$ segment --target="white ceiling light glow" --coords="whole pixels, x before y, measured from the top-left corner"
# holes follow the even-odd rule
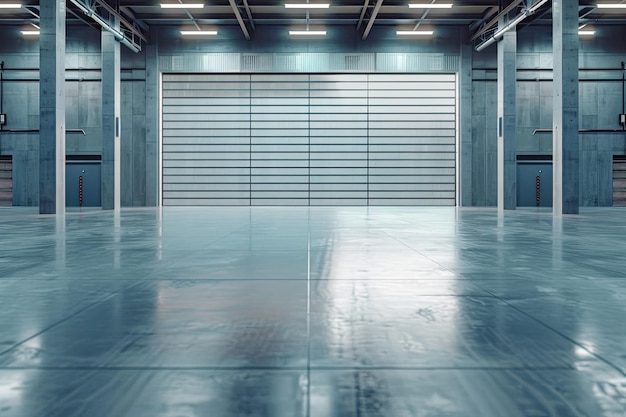
[[[595,31],[591,30],[579,30],[578,33],[579,35],[584,36],[593,36],[595,33]]]
[[[204,8],[204,4],[202,3],[190,3],[186,4],[180,3],[163,3],[159,5],[162,7],[160,8],[169,9],[199,9]]]
[[[17,3],[0,3],[0,8],[3,9],[19,9],[23,6],[21,4]]]
[[[330,3],[318,3],[312,4],[292,3],[286,3],[284,8],[301,9],[326,9],[330,7]]]
[[[619,4],[603,3],[599,3],[598,5],[597,3],[597,8],[604,8],[611,9],[609,8],[622,9],[626,9],[626,4]]]
[[[181,30],[180,33],[185,36],[214,36],[218,34],[218,31],[216,30],[189,31]]]
[[[36,30],[24,30],[20,32],[22,33],[21,34],[25,36],[38,36],[40,35],[40,31]]]
[[[410,3],[408,8],[429,9],[445,9],[452,8],[454,4],[448,3],[438,3],[440,4],[435,3],[431,4],[421,3]]]
[[[325,36],[328,32],[324,30],[290,30],[288,35],[295,36]]]
[[[433,35],[434,31],[422,30],[424,31],[400,31],[400,30],[395,33],[399,36],[428,36]]]

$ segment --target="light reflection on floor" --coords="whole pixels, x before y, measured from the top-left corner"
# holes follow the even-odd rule
[[[57,416],[269,416],[443,416],[447,417],[584,416],[626,416],[626,331],[626,251],[624,209],[585,209],[580,216],[566,216],[556,223],[548,211],[520,210],[499,216],[494,209],[417,208],[236,208],[125,209],[118,213],[96,211],[70,212],[64,217],[40,216],[31,208],[0,209],[0,416],[22,417]]]

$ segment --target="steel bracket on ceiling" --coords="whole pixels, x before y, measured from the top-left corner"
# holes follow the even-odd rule
[[[117,10],[102,0],[68,0],[74,5],[80,9],[85,15],[92,19],[104,29],[112,33],[119,42],[135,52],[141,51],[142,42],[149,42],[147,31],[148,26],[144,23],[137,20],[131,22]],[[116,21],[120,22],[118,29]]]

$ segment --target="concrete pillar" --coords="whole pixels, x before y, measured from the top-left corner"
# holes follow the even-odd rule
[[[553,0],[552,6],[553,20],[553,60],[554,64],[553,87],[553,215],[570,214],[577,214],[579,210],[579,150],[578,117],[578,19],[578,0]]]
[[[65,75],[65,0],[40,0],[40,129],[39,152],[39,213],[44,214],[65,214]]]
[[[145,46],[146,58],[146,173],[145,177],[146,185],[146,198],[145,202],[146,206],[158,206],[160,201],[160,172],[159,167],[160,159],[159,148],[160,128],[159,119],[160,111],[159,90],[160,80],[158,62],[158,47],[155,41],[153,44],[149,44]]]
[[[517,208],[516,192],[516,81],[516,66],[517,36],[515,28],[504,34],[502,38],[498,43],[497,60],[498,117],[498,154],[497,158],[498,176],[498,210],[513,210]],[[500,27],[507,22],[500,21]]]
[[[459,177],[458,186],[460,187],[459,198],[459,206],[472,206],[473,181],[472,170],[472,159],[473,155],[472,150],[472,101],[472,68],[473,48],[472,44],[462,40],[461,43],[461,55],[459,75],[458,79],[459,85],[459,100],[460,106],[459,119],[459,144],[460,148],[459,155]]]
[[[111,33],[103,29],[101,33],[102,53],[102,167],[101,175],[102,183],[102,210],[119,210],[121,198],[120,187],[120,145],[121,127],[120,108],[121,80],[121,69],[120,44]]]

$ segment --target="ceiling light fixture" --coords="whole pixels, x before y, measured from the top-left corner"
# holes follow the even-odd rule
[[[185,36],[214,36],[218,34],[218,30],[211,30],[191,31],[181,30],[180,33]]]
[[[411,31],[401,31],[399,30],[395,33],[399,36],[426,36],[433,35],[434,31],[430,30],[426,30],[418,31],[419,30]]]
[[[579,30],[578,33],[579,35],[584,36],[591,36],[595,34],[595,31],[593,30]]]
[[[22,7],[22,5],[18,3],[0,3],[0,8],[3,9],[18,9]]]
[[[409,8],[430,9],[443,9],[452,8],[454,4],[450,3],[434,3],[430,4],[422,3],[409,3]]]
[[[288,35],[295,36],[325,36],[328,32],[324,30],[290,30]]]
[[[284,8],[303,9],[325,9],[330,7],[330,3],[318,3],[312,4],[292,3],[286,3]]]
[[[38,30],[25,30],[21,31],[21,34],[25,36],[38,36],[40,35],[40,31]]]
[[[204,4],[202,3],[189,3],[185,4],[181,3],[161,3],[160,6],[165,9],[199,9],[204,8]]]
[[[626,4],[622,3],[623,4],[609,3],[599,3],[598,5],[597,3],[597,8],[612,8],[621,9],[626,8]]]

